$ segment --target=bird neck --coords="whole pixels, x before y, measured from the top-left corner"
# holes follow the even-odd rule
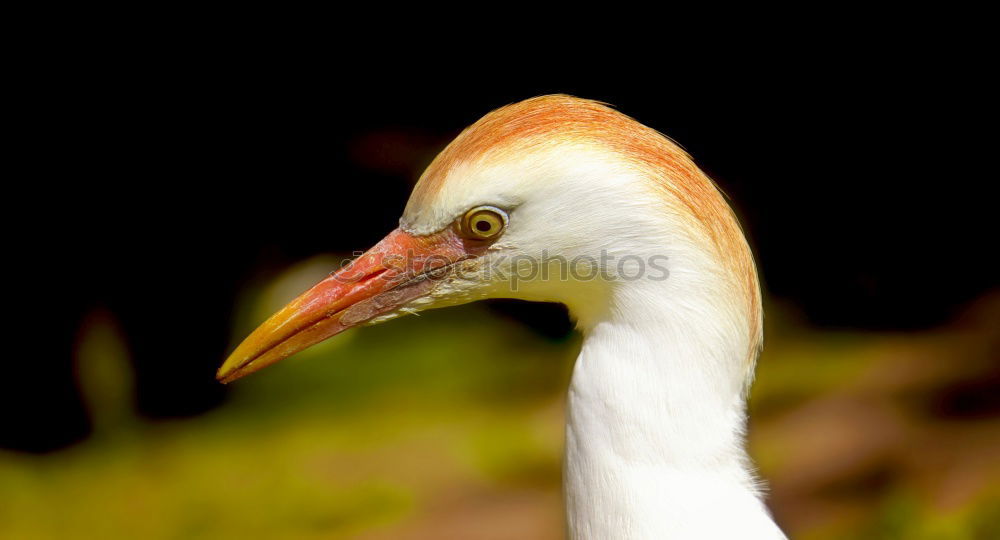
[[[744,450],[746,354],[748,337],[740,334],[740,326],[718,311],[717,286],[687,282],[682,274],[669,282],[633,282],[609,292],[606,308],[594,316],[579,319],[585,340],[575,366],[569,391],[564,480],[569,531],[572,538],[756,538],[782,538],[763,505]]]

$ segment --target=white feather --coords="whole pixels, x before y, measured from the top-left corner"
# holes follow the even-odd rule
[[[564,144],[506,159],[461,164],[450,171],[446,185],[429,204],[407,206],[400,227],[414,234],[428,234],[446,228],[471,207],[486,204],[509,209],[509,225],[502,239],[477,263],[477,277],[455,276],[442,282],[431,296],[407,305],[408,312],[497,296],[566,303],[585,338],[569,387],[564,480],[569,536],[576,539],[699,538],[784,538],[764,507],[744,447],[747,352],[751,345],[746,310],[716,256],[692,227],[684,209],[650,190],[648,178],[617,156],[588,145]],[[514,256],[541,258],[547,254],[572,259],[579,257],[666,257],[667,279],[526,280],[515,291],[501,275],[482,273],[489,266],[510,271]]]

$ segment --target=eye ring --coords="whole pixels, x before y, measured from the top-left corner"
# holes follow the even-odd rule
[[[462,229],[466,236],[474,239],[485,240],[496,238],[505,230],[508,219],[507,214],[501,209],[491,206],[480,206],[470,209],[464,216],[462,222]]]

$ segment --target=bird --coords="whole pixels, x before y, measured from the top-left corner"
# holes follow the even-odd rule
[[[685,150],[666,136],[602,102],[558,94],[530,98],[491,111],[459,134],[428,166],[415,185],[396,228],[380,242],[272,315],[237,346],[216,374],[226,384],[353,327],[378,324],[411,313],[487,299],[505,298],[565,304],[583,338],[567,389],[563,476],[566,533],[572,539],[699,538],[784,539],[763,500],[763,487],[746,452],[747,397],[763,338],[763,312],[758,274],[749,244],[727,199]]]

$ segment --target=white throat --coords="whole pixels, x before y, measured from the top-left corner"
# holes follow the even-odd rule
[[[569,535],[573,539],[664,538],[784,538],[762,503],[743,446],[745,422],[745,359],[748,338],[720,311],[711,277],[672,270],[670,278],[662,282],[638,281],[620,284],[612,291],[607,308],[579,321],[586,339],[574,369],[568,400],[564,481]]]

